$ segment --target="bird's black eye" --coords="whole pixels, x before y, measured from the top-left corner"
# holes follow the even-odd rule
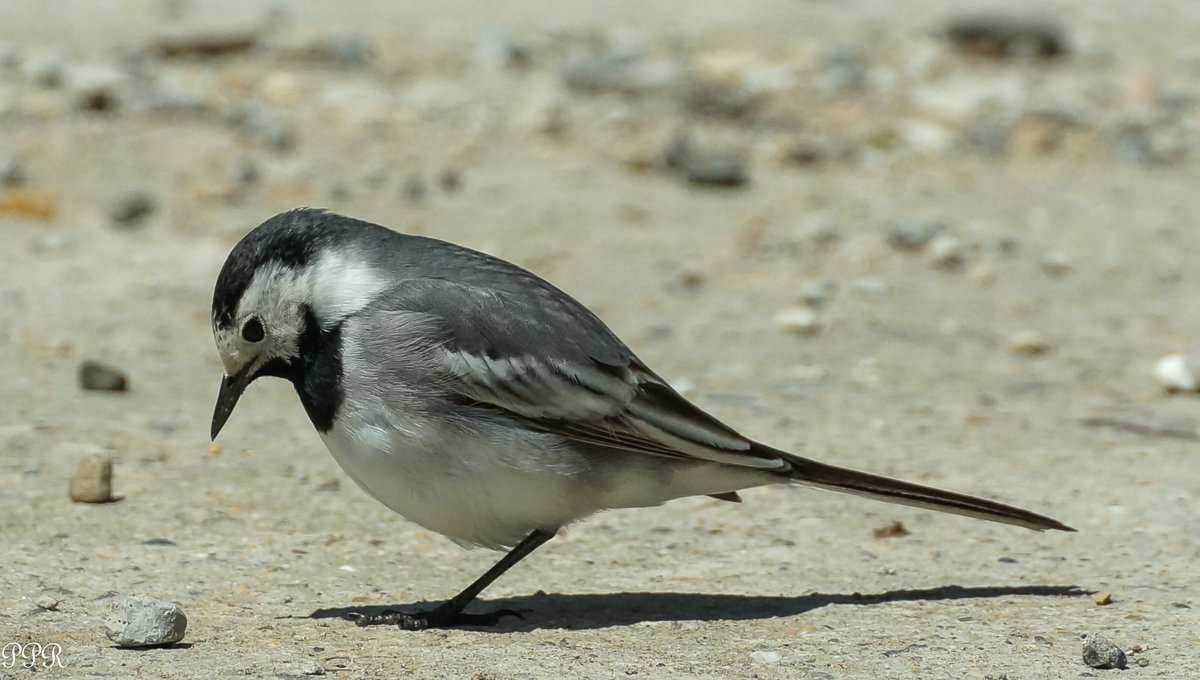
[[[265,333],[262,323],[257,317],[252,317],[244,324],[241,332],[243,339],[249,342],[256,343],[264,339]]]

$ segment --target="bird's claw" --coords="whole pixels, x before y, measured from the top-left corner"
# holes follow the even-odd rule
[[[501,609],[485,613],[467,613],[460,611],[446,611],[438,608],[425,611],[409,613],[388,609],[376,614],[370,613],[351,612],[345,615],[346,619],[361,627],[379,625],[395,625],[403,630],[416,631],[437,628],[450,628],[462,626],[488,627],[497,625],[502,616],[512,616],[523,619],[522,613],[512,609]]]

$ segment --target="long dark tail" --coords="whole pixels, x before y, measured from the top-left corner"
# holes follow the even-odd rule
[[[1050,529],[1075,532],[1075,529],[1047,516],[988,500],[834,466],[797,456],[762,445],[757,445],[786,460],[792,465],[791,478],[799,483],[820,488],[862,496],[886,502],[907,505],[1024,527],[1040,531]]]

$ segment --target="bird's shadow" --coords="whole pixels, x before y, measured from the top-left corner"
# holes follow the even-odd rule
[[[1081,597],[1092,593],[1075,586],[1047,585],[1017,586],[968,586],[949,585],[935,588],[896,590],[873,594],[830,594],[816,593],[799,596],[751,596],[720,594],[685,593],[538,594],[473,603],[468,612],[485,612],[500,609],[516,610],[522,616],[505,616],[497,626],[487,629],[496,632],[513,632],[540,629],[593,629],[659,621],[738,621],[793,616],[831,605],[872,605],[890,602],[973,599],[1015,596],[1050,597]],[[379,614],[387,610],[416,611],[434,607],[436,602],[422,602],[403,605],[379,605],[317,609],[308,618],[345,618],[349,614]]]

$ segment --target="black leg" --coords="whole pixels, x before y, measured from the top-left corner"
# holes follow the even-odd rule
[[[348,618],[360,626],[394,624],[405,630],[419,630],[467,625],[484,626],[495,625],[502,615],[520,615],[512,610],[500,610],[484,614],[463,614],[464,608],[495,580],[520,561],[554,536],[555,532],[538,529],[532,532],[486,572],[461,592],[435,608],[422,612],[406,613],[390,610],[377,614],[349,614]]]

